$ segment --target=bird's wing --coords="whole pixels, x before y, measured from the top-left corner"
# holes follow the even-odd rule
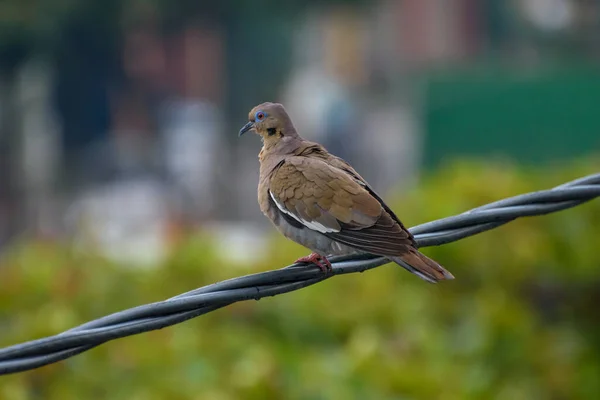
[[[406,232],[413,246],[416,248],[418,245],[412,234],[408,231],[404,225],[392,210],[387,205],[362,176],[355,171],[353,167],[344,160],[331,154],[328,154],[327,162],[333,166],[346,172],[349,174],[362,185],[363,185],[368,192],[379,201],[384,210],[398,223],[402,230]]]
[[[381,255],[400,255],[406,253],[413,244],[412,237],[390,214],[379,199],[370,192],[363,183],[345,171],[330,165],[322,159],[307,157],[292,156],[287,158],[272,176],[269,185],[269,196],[278,211],[293,219],[307,228],[320,233],[336,241],[366,252]]]

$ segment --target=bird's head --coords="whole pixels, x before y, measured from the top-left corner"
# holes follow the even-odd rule
[[[253,129],[259,136],[260,135],[265,143],[274,143],[287,136],[296,136],[297,134],[289,117],[285,109],[281,104],[266,102],[254,107],[250,112],[248,116],[249,121],[239,132],[239,136]]]

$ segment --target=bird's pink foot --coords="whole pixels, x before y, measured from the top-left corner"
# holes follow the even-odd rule
[[[313,253],[308,256],[302,257],[296,260],[295,263],[310,263],[314,264],[320,268],[324,273],[327,273],[333,271],[332,265],[327,259],[327,258],[317,253]]]

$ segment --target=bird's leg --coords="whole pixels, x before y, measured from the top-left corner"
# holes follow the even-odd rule
[[[327,259],[326,257],[314,252],[308,256],[302,257],[296,260],[295,263],[310,263],[314,264],[320,268],[324,273],[327,273],[333,271],[331,263]]]

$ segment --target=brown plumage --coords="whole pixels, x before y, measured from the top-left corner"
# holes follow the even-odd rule
[[[415,240],[392,211],[367,183],[347,162],[329,153],[319,144],[307,141],[299,136],[283,106],[275,103],[263,103],[253,108],[249,114],[249,121],[240,131],[240,136],[249,130],[253,130],[262,137],[263,147],[259,154],[260,166],[260,176],[258,188],[258,199],[261,211],[270,219],[281,233],[290,239],[312,250],[313,254],[297,261],[312,262],[324,269],[322,262],[329,266],[326,256],[365,253],[384,256],[427,281],[432,282],[455,278],[435,261],[418,252]]]

